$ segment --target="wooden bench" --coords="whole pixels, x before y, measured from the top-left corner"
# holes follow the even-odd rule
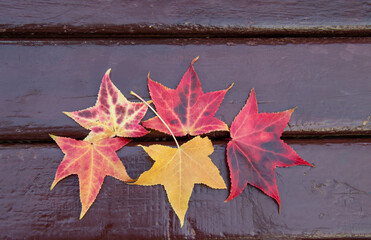
[[[338,239],[371,238],[371,5],[369,1],[334,0],[317,3],[313,1],[152,1],[148,2],[132,1],[23,1],[0,1],[0,190],[0,239],[165,239],[236,239]],[[283,168],[275,170],[282,204],[280,214],[275,202],[255,188],[248,186],[242,194],[230,202],[224,203],[228,195],[228,190],[216,190],[197,184],[192,194],[183,229],[169,204],[163,186],[145,187],[128,185],[108,176],[95,202],[82,220],[78,219],[81,209],[77,176],[69,177],[58,184],[53,191],[49,189],[63,154],[48,134],[81,139],[88,133],[61,112],[78,110],[94,105],[102,76],[108,68],[112,68],[111,79],[129,100],[137,101],[129,95],[131,89],[149,100],[146,75],[151,71],[151,78],[174,89],[195,56],[201,56],[194,67],[206,92],[224,89],[234,82],[235,86],[228,92],[216,116],[229,125],[245,103],[251,88],[255,88],[260,111],[275,112],[297,107],[282,137],[304,159],[317,167],[303,167]],[[152,166],[152,161],[137,144],[173,144],[172,138],[159,133],[154,132],[133,142],[118,152],[133,179]],[[229,177],[225,157],[227,133],[213,133],[208,135],[213,140],[215,151],[211,157],[229,185]]]

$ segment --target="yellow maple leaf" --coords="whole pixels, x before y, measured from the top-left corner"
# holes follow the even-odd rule
[[[202,138],[198,136],[185,143],[178,148],[174,148],[161,145],[152,145],[148,147],[142,146],[143,148],[155,162],[152,168],[142,174],[134,184],[148,186],[160,184],[164,186],[170,203],[180,220],[182,227],[184,223],[184,218],[188,207],[188,203],[193,190],[194,184],[204,184],[212,188],[219,189],[226,189],[226,185],[217,168],[208,156],[212,154],[214,150],[212,143],[207,136]]]

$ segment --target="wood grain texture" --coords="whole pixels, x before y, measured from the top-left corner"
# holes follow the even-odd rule
[[[23,1],[19,0],[9,1],[1,0],[0,5],[0,37],[106,37],[149,36],[218,37],[237,36],[241,37],[262,36],[367,36],[371,36],[371,3],[367,0],[329,0],[321,1],[289,0],[281,1],[275,0],[225,1],[221,0],[213,1],[202,0],[198,1],[122,1],[118,0],[108,1],[74,1],[70,0],[58,1],[31,0]]]
[[[129,238],[142,239],[185,238],[189,239],[234,238],[240,237],[257,239],[302,238],[371,237],[371,189],[370,185],[371,155],[371,139],[326,141],[318,140],[287,141],[302,157],[317,167],[305,167],[281,168],[275,170],[282,203],[280,215],[274,201],[255,188],[247,187],[240,196],[228,203],[223,202],[228,195],[228,190],[215,190],[202,185],[196,186],[191,197],[184,227],[179,228],[179,221],[169,205],[162,186],[147,187],[139,186],[129,186],[112,178],[107,177],[95,203],[82,220],[78,220],[80,208],[77,176],[72,176],[62,181],[51,192],[49,189],[58,165],[64,156],[55,144],[41,144],[0,145],[1,168],[0,173],[0,187],[2,191],[0,199],[0,239],[116,239]],[[117,152],[127,168],[129,175],[135,178],[142,172],[150,168],[152,162],[142,149],[132,144]],[[219,142],[214,145],[215,151],[211,156],[227,183],[229,182],[225,156],[225,143]]]
[[[313,39],[309,40],[291,39],[246,40],[240,39],[198,40],[137,41],[133,40],[108,41],[4,41],[0,43],[0,141],[21,140],[50,140],[48,133],[65,136],[83,138],[87,132],[61,112],[80,110],[94,105],[102,77],[108,68],[112,68],[111,78],[114,83],[129,100],[138,101],[128,93],[132,90],[148,100],[149,96],[146,77],[149,71],[152,79],[172,88],[176,87],[193,58],[201,56],[194,66],[205,92],[224,89],[234,82],[234,86],[227,94],[216,116],[229,125],[245,103],[251,88],[255,87],[260,111],[275,112],[297,107],[285,132],[285,136],[339,136],[370,135],[371,125],[367,118],[371,115],[371,41],[369,37],[359,39],[339,39],[331,40]],[[146,137],[164,137],[164,135],[153,134]],[[227,137],[229,133],[222,133],[220,137]],[[153,116],[149,114],[145,118]]]

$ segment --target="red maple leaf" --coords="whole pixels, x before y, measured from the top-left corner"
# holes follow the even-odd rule
[[[151,97],[158,113],[164,120],[173,132],[175,136],[184,136],[188,134],[193,136],[215,131],[228,131],[228,127],[227,124],[216,118],[214,116],[220,105],[226,93],[232,86],[227,89],[213,92],[203,93],[200,82],[195,71],[194,72],[193,63],[199,58],[195,58],[191,63],[191,65],[188,70],[184,75],[176,89],[170,89],[152,80],[148,77],[148,85]],[[157,116],[143,122],[142,121],[143,126],[160,131],[169,134],[171,134]]]
[[[145,135],[149,132],[142,127],[139,123],[146,113],[147,107],[144,103],[138,102],[129,102],[111,81],[109,77],[110,69],[104,74],[98,95],[98,99],[95,106],[83,110],[72,112],[64,112],[65,114],[73,119],[85,128],[91,130],[90,134],[83,140],[91,142],[97,141],[102,139],[116,136],[123,137],[140,137]]]
[[[297,165],[303,165],[312,166],[304,160],[288,145],[280,139],[281,135],[288,123],[291,115],[294,109],[275,113],[258,113],[257,103],[254,89],[252,89],[246,104],[231,124],[230,132],[232,139],[227,146],[227,160],[230,170],[231,186],[230,195],[226,201],[230,201],[242,192],[245,187],[249,184],[258,188],[266,194],[276,200],[280,207],[280,200],[274,170],[277,167],[289,167]]]
[[[91,143],[64,137],[59,137],[51,135],[63,152],[66,154],[59,166],[56,173],[55,178],[52,184],[51,189],[61,180],[72,174],[77,174],[79,179],[80,191],[80,200],[82,205],[82,209],[80,219],[83,217],[95,200],[103,183],[105,176],[109,175],[125,182],[129,182],[133,181],[128,175],[124,166],[115,152],[131,141],[124,138],[109,138]]]

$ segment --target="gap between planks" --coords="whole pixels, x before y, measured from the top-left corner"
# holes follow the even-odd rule
[[[97,39],[130,38],[138,38],[142,39],[155,38],[256,38],[281,38],[285,37],[298,38],[306,38],[319,37],[323,38],[332,37],[371,37],[371,25],[335,25],[291,26],[289,27],[282,25],[262,27],[225,27],[194,25],[190,26],[182,25],[140,25],[136,24],[104,26],[95,25],[82,27],[66,25],[54,25],[48,26],[29,24],[21,26],[14,26],[0,25],[0,39],[6,40],[19,39],[46,39],[50,38],[65,39],[74,39],[78,38]]]

